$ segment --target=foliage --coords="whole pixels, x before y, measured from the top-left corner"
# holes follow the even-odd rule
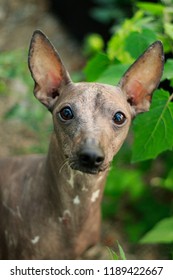
[[[123,249],[117,240],[118,251],[120,252],[118,254],[113,250],[109,248],[108,249],[110,256],[111,259],[114,260],[126,260],[126,256]]]
[[[102,35],[96,34],[90,34],[87,36],[86,37],[84,41],[84,46],[83,51],[85,55],[92,55],[100,51],[102,51],[102,50],[104,46],[104,41],[101,36]]]
[[[172,150],[173,146],[173,103],[169,101],[171,101],[173,97],[173,94],[170,96],[169,92],[162,90],[157,90],[154,95],[152,104],[149,112],[139,116],[134,123],[135,136],[133,148],[133,152],[132,161],[137,161],[144,160],[152,158],[156,158],[160,153],[166,150]],[[143,127],[143,130],[140,128]]]
[[[143,235],[142,242],[149,243],[172,243],[172,218],[170,217],[172,213],[173,181],[173,171],[172,167],[173,161],[173,156],[172,152],[173,144],[173,94],[172,90],[173,82],[173,61],[172,57],[173,47],[173,6],[172,2],[165,1],[161,3],[137,2],[136,12],[133,17],[129,19],[125,19],[123,24],[118,28],[114,28],[115,31],[107,44],[105,51],[100,52],[91,57],[84,70],[87,81],[94,81],[112,84],[117,84],[123,74],[134,60],[152,43],[157,40],[162,40],[164,47],[164,51],[167,58],[160,88],[154,94],[150,111],[137,117],[133,124],[134,142],[132,146],[132,162],[138,162],[134,168],[124,167],[126,160],[124,156],[131,153],[127,144],[113,162],[113,167],[108,177],[105,192],[105,198],[103,204],[103,216],[118,216],[120,211],[122,213],[123,203],[130,205],[130,209],[129,213],[123,212],[123,219],[125,227],[131,241],[138,242]],[[154,194],[156,188],[162,190],[169,198],[169,204],[163,200],[160,202]],[[158,161],[160,165],[159,176],[154,170]],[[144,180],[146,172],[151,177],[150,180]],[[134,222],[140,215],[140,221]],[[159,160],[151,161],[157,157]],[[163,233],[164,237],[160,238]],[[126,198],[128,195],[128,203]]]
[[[133,125],[134,142],[131,149],[131,132],[128,140],[114,160],[106,185],[105,196],[102,207],[103,213],[103,217],[108,217],[120,219],[124,225],[124,229],[130,242],[139,242],[141,238],[141,243],[173,243],[172,234],[172,219],[173,175],[173,156],[172,152],[173,140],[173,108],[172,97],[173,75],[173,61],[172,57],[173,47],[173,7],[171,2],[165,0],[160,3],[137,2],[136,11],[132,18],[126,18],[119,29],[117,26],[112,28],[114,32],[104,50],[103,39],[97,36],[90,37],[87,48],[87,54],[92,55],[89,60],[84,70],[85,77],[87,81],[94,81],[112,84],[117,84],[123,74],[129,66],[154,40],[162,40],[167,59],[165,65],[161,86],[154,94],[150,111],[137,117]],[[15,98],[15,105],[11,107],[5,115],[4,118],[13,120],[17,119],[27,124],[27,126],[38,134],[40,141],[39,147],[32,147],[30,152],[41,152],[45,151],[46,142],[47,135],[43,135],[43,131],[51,131],[51,126],[47,112],[45,115],[45,108],[33,100],[33,83],[28,72],[26,59],[27,55],[25,51],[19,50],[0,54],[0,65],[4,65],[0,69],[0,96],[7,94]],[[11,81],[18,79],[25,89],[22,93],[10,86]],[[164,194],[162,198],[158,197],[155,193],[159,191]],[[126,164],[130,161],[130,157],[135,164],[131,165]],[[106,3],[107,0],[97,0],[101,3]],[[112,3],[117,1],[111,0],[107,2]],[[122,251],[119,258],[123,259]],[[112,257],[116,259],[116,252]]]
[[[27,152],[29,153],[34,152],[43,152],[46,150],[47,144],[46,146],[47,133],[44,132],[42,128],[42,123],[44,123],[44,130],[49,131],[52,129],[50,120],[47,113],[45,115],[46,109],[37,102],[35,102],[33,92],[33,80],[31,79],[29,71],[27,65],[27,55],[26,51],[21,49],[16,51],[6,52],[0,54],[0,65],[4,65],[0,69],[0,95],[6,95],[6,97],[10,96],[10,99],[14,100],[13,104],[8,110],[3,117],[7,120],[15,120],[21,121],[25,123],[28,129],[32,130],[38,133],[38,137],[40,141],[39,145],[31,147]],[[15,88],[15,83],[17,85]]]
[[[137,5],[145,10],[148,8],[152,15],[151,17],[146,17],[143,10],[139,10],[132,19],[127,19],[122,26],[112,37],[108,43],[108,45],[106,53],[97,53],[88,63],[85,69],[85,73],[87,81],[97,81],[112,84],[118,82],[120,78],[129,65],[144,51],[149,44],[161,37],[164,38],[164,41],[167,46],[167,51],[172,52],[171,46],[168,50],[172,37],[169,31],[168,33],[166,27],[168,23],[166,20],[164,21],[165,33],[161,34],[162,29],[158,31],[158,27],[153,26],[152,31],[150,28],[155,15],[164,18],[164,14],[167,13],[167,8],[159,4],[141,3]],[[168,92],[162,90],[157,92],[154,97],[150,112],[143,115],[139,116],[134,125],[135,135],[135,142],[133,150],[133,160],[136,161],[154,158],[160,153],[165,150],[172,149],[173,142],[171,125],[173,109],[171,101],[172,97],[170,97]],[[169,59],[165,65],[165,71],[162,80],[169,79],[171,84],[173,77],[173,60]],[[143,136],[141,133],[140,127],[142,127],[145,126],[145,133]],[[145,147],[145,154],[143,151],[143,147]],[[162,140],[164,136],[165,141]],[[169,23],[172,27],[173,25]]]
[[[132,4],[131,2],[133,1],[125,0],[93,0],[93,4],[94,3],[97,5],[91,9],[90,14],[94,19],[102,23],[104,23],[106,24],[114,22],[115,24],[115,21],[119,23],[127,16],[129,15],[129,10],[130,12]],[[126,7],[126,9],[123,8]]]
[[[141,239],[140,243],[144,244],[147,243],[173,243],[173,218],[171,217],[167,218],[166,218],[160,221]]]

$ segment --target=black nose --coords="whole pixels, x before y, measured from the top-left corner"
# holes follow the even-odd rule
[[[95,144],[89,143],[88,144],[86,143],[80,150],[79,155],[79,159],[80,165],[89,168],[98,168],[102,164],[104,160],[104,156],[103,152],[101,148]]]

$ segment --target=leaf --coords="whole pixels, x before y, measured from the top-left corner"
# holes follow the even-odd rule
[[[173,191],[173,170],[172,168],[167,177],[163,182],[163,186],[171,191]]]
[[[117,242],[118,246],[121,260],[126,260],[126,258],[123,248],[121,246],[117,240]]]
[[[87,35],[84,40],[84,49],[83,47],[84,54],[88,55],[89,56],[93,56],[93,55],[98,53],[102,51],[104,46],[104,42],[102,37],[100,37],[102,36],[96,33],[92,33],[92,34]]]
[[[115,253],[117,252],[115,252],[111,249],[108,247],[107,248],[109,253],[112,260],[118,260],[119,258],[119,256]]]
[[[99,77],[96,81],[102,83],[104,83],[114,85],[118,84],[118,83],[125,72],[129,66],[130,65],[124,64],[116,64],[114,65],[110,65]]]
[[[126,19],[120,29],[118,29],[114,35],[111,38],[108,43],[107,53],[110,59],[114,59],[115,58],[119,60],[120,62],[124,64],[133,62],[133,58],[130,56],[129,52],[125,50],[125,45],[126,39],[129,35],[132,32],[141,30],[141,29],[138,25],[138,23],[141,19],[142,21],[143,13],[140,11],[139,11],[130,19]]]
[[[137,58],[147,49],[150,44],[154,42],[157,38],[155,34],[152,30],[148,29],[144,29],[140,32],[136,32],[138,31],[132,32],[131,32],[129,36],[126,38],[125,45],[125,50],[130,53],[131,56],[136,59]]]
[[[126,260],[126,257],[123,249],[119,243],[118,240],[117,243],[120,257],[119,255],[118,257],[118,254],[113,250],[108,247],[107,248],[111,257],[112,260]]]
[[[86,74],[87,81],[92,82],[96,80],[108,66],[110,63],[110,61],[108,57],[103,53],[97,53],[87,64],[84,70],[85,76]]]
[[[173,38],[173,24],[169,23],[165,23],[164,26],[166,35],[168,35],[172,40]]]
[[[133,128],[134,130],[134,142],[132,150],[132,160],[133,162],[156,158],[158,154],[162,152],[167,150],[171,150],[173,146],[173,103],[170,101],[173,96],[170,97],[169,92],[162,90],[157,90],[154,95],[152,105],[149,112],[139,115],[134,122]]]
[[[113,197],[114,199],[119,197],[126,192],[127,193],[129,194],[129,198],[134,200],[141,196],[145,187],[141,177],[141,172],[137,170],[131,170],[123,168],[117,168],[119,167],[114,168],[112,167],[107,178],[106,183],[105,192],[104,190],[105,196]]]
[[[147,233],[140,241],[140,243],[144,244],[147,243],[172,243],[173,241],[173,217],[169,217],[171,218],[166,218],[157,223],[152,229],[148,232]]]
[[[164,67],[164,72],[162,77],[162,81],[166,79],[170,80],[171,79],[173,78],[173,59],[168,59],[165,64]]]
[[[156,4],[147,2],[137,2],[137,7],[147,12],[149,12],[153,14],[154,15],[160,16],[162,15],[164,10],[164,6],[160,4]]]

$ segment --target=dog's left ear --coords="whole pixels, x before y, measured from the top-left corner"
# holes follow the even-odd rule
[[[72,82],[69,75],[64,66],[57,52],[54,47],[48,39],[40,30],[36,30],[33,34],[29,50],[28,63],[31,74],[35,82],[34,94],[38,100],[42,103],[50,110],[51,110],[62,91],[64,86]]]
[[[124,75],[120,81],[118,85],[127,96],[127,100],[130,104],[135,114],[146,111],[149,109],[153,91],[156,89],[160,81],[162,75],[164,62],[163,47],[161,41],[157,41],[151,45],[131,66]]]

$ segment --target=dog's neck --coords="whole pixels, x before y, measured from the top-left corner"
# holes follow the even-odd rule
[[[45,181],[47,190],[46,191],[50,197],[46,199],[51,201],[53,212],[53,216],[56,217],[56,223],[59,224],[60,234],[62,243],[68,240],[72,240],[69,246],[74,246],[73,249],[76,255],[80,255],[86,247],[90,246],[98,242],[100,235],[100,223],[101,219],[100,210],[101,201],[107,173],[107,171],[104,171],[97,174],[89,174],[83,173],[77,170],[73,170],[68,164],[65,164],[65,160],[61,153],[61,151],[58,146],[55,134],[53,134],[50,143],[48,154],[43,172],[46,172]],[[91,237],[90,241],[88,240],[89,236]]]
[[[56,204],[56,208],[58,212],[60,222],[65,220],[65,216],[69,216],[68,218],[73,221],[77,222],[77,218],[79,223],[87,218],[94,208],[94,212],[100,211],[100,204],[107,174],[107,171],[101,172],[97,174],[89,174],[83,173],[77,170],[73,170],[66,161],[64,157],[61,153],[61,150],[58,146],[55,134],[53,134],[50,143],[49,150],[46,163],[46,175],[47,185],[50,190],[50,195],[52,195]]]

